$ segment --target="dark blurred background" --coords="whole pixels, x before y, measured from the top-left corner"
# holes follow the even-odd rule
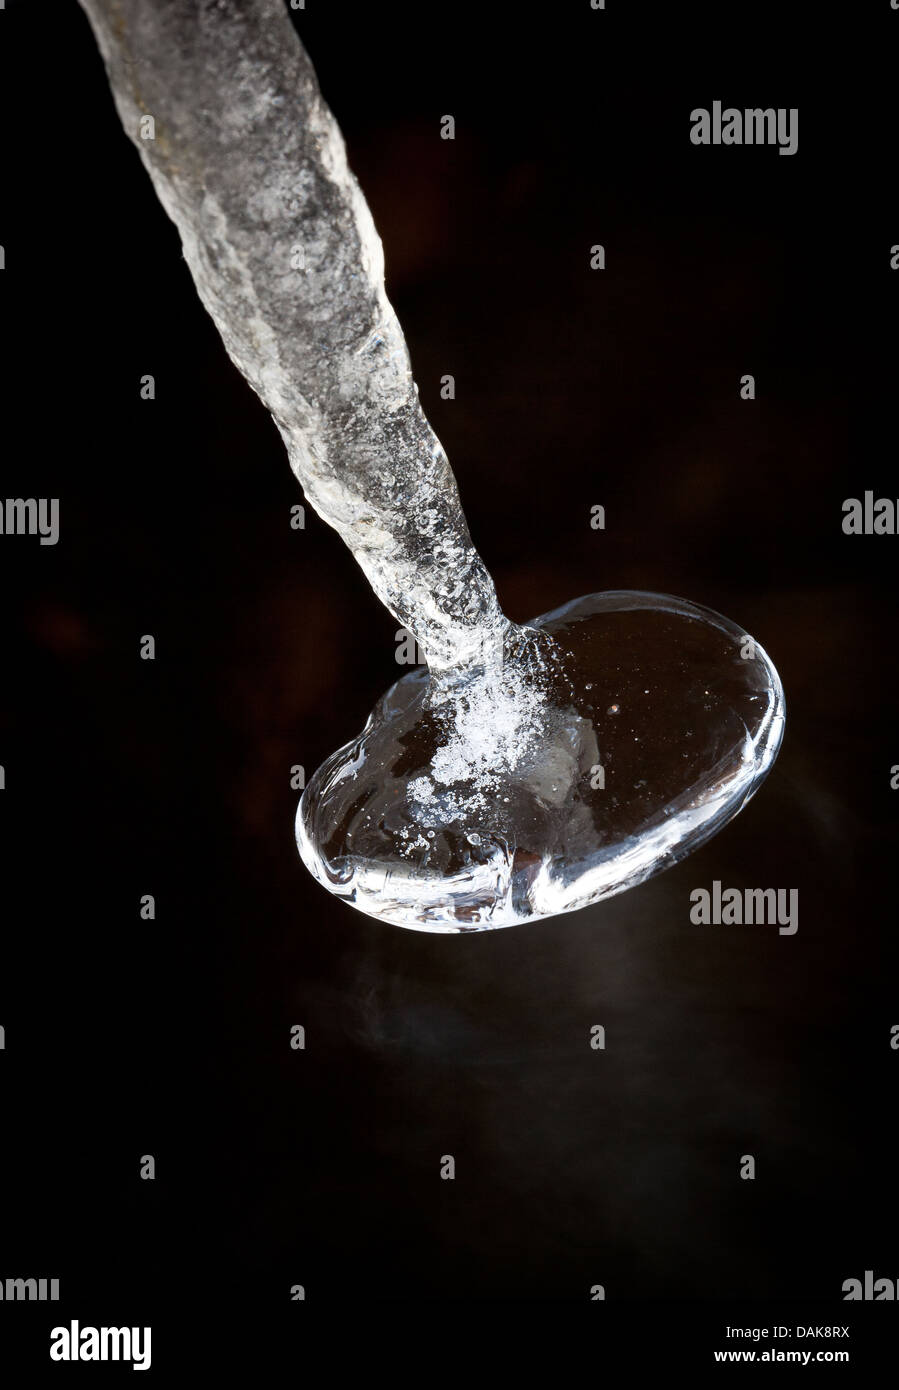
[[[573,916],[458,939],[379,925],[333,900],[305,873],[294,848],[291,765],[315,766],[360,729],[376,697],[396,678],[395,629],[341,543],[308,509],[305,532],[290,530],[290,506],[302,499],[273,424],[232,366],[195,293],[177,239],[117,118],[87,23],[76,3],[10,4],[2,16],[4,496],[60,497],[60,544],[2,538],[3,941],[0,973],[4,1223],[0,1275],[60,1275],[59,1317],[137,1322],[206,1291],[288,1312],[291,1284],[315,1300],[586,1300],[595,1282],[613,1299],[839,1298],[842,1280],[865,1272],[899,1278],[894,1195],[896,803],[895,537],[844,537],[844,498],[899,495],[890,409],[895,371],[895,99],[888,84],[899,14],[784,6],[463,5],[309,3],[297,19],[385,245],[389,293],[404,327],[425,408],[452,461],[473,535],[511,617],[525,619],[593,589],[631,587],[671,592],[721,610],[759,638],[780,668],[789,703],[786,742],[771,777],[749,808],[707,847],[651,884]],[[691,146],[689,111],[718,99],[729,105],[799,107],[799,153]],[[688,893],[719,878],[725,885],[800,888],[800,932],[691,925]],[[138,1180],[143,1153],[157,1156],[156,1182]],[[157,637],[155,663],[137,657],[143,633]],[[743,1153],[756,1155],[757,1181],[738,1179]],[[138,918],[143,893],[156,895],[156,921]],[[740,400],[742,374],[756,375],[757,400]],[[456,117],[455,142],[439,139],[441,115]],[[605,245],[607,270],[590,270],[592,244]],[[306,1051],[290,1050],[292,1024],[305,1025]],[[438,1178],[445,1153],[456,1156],[456,1181]],[[589,1048],[593,1024],[606,1026],[606,1051]],[[138,397],[145,373],[156,376],[156,401]],[[456,377],[456,400],[439,399],[445,373]],[[606,506],[606,531],[589,528],[596,503]]]

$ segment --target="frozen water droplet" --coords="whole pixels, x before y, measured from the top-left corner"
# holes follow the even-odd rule
[[[743,630],[707,609],[667,596],[615,592],[588,596],[534,621],[541,661],[528,641],[507,656],[503,682],[532,684],[538,733],[492,764],[456,763],[457,779],[434,779],[447,745],[446,709],[424,669],[402,678],[381,700],[361,737],[332,756],[308,783],[298,814],[298,842],[304,861],[321,883],[356,907],[397,925],[437,932],[482,930],[570,911],[632,887],[680,859],[726,824],[752,795],[776,757],[784,721],[783,693],[776,671],[758,645],[752,661],[739,656]],[[609,711],[648,689],[628,676],[628,668],[653,675],[649,698],[627,704],[634,714],[625,727],[613,717],[592,714],[583,697],[589,683],[600,693],[599,707]],[[430,840],[426,863],[399,853],[404,831],[425,824]],[[479,712],[482,754],[491,743],[485,710],[463,685],[454,696],[461,710],[469,699]],[[593,787],[596,765],[605,768],[605,787]],[[415,798],[423,783],[434,787],[427,803]]]

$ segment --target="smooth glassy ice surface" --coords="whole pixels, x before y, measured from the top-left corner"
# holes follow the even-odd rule
[[[503,662],[447,685],[419,669],[400,680],[380,701],[361,736],[328,759],[306,787],[297,815],[297,840],[304,863],[323,885],[359,909],[400,926],[445,933],[487,929],[574,910],[638,884],[698,847],[743,807],[771,766],[783,734],[784,704],[779,677],[763,650],[739,628],[712,611],[669,596],[620,591],[588,596],[507,633]]]

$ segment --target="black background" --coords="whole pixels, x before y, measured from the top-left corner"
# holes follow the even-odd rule
[[[400,1302],[589,1302],[592,1284],[605,1285],[604,1326],[630,1300],[745,1300],[743,1321],[765,1323],[764,1299],[822,1299],[815,1321],[846,1322],[841,1283],[868,1270],[899,1280],[895,1214],[895,806],[895,537],[844,537],[841,504],[849,496],[898,494],[890,404],[895,372],[895,55],[899,15],[888,7],[670,6],[345,4],[312,0],[297,19],[385,245],[389,293],[405,330],[425,409],[453,462],[471,529],[511,617],[522,620],[596,588],[667,590],[722,611],[759,637],[780,669],[789,702],[785,747],[760,796],[716,840],[655,882],[579,914],[459,939],[400,931],[354,913],[313,884],[294,851],[291,764],[313,767],[359,730],[375,699],[397,675],[393,620],[378,604],[341,542],[307,509],[307,530],[290,530],[290,506],[302,499],[271,420],[231,365],[193,289],[177,237],[116,117],[100,61],[77,3],[8,3],[0,19],[2,57],[4,496],[60,497],[60,544],[4,536],[0,760],[5,768],[0,979],[3,1207],[0,1276],[60,1276],[60,1305],[0,1307],[4,1338],[39,1363],[51,1322],[154,1324],[156,1372],[198,1308],[257,1309],[248,1325],[276,1330],[318,1310]],[[689,112],[713,103],[799,107],[799,152],[691,146]],[[799,932],[691,925],[688,893],[712,882],[800,889]],[[724,1312],[707,1321],[706,1348],[720,1346]],[[741,1154],[756,1155],[757,1181],[739,1180]],[[156,662],[138,659],[143,633],[156,635]],[[738,379],[755,374],[758,399],[741,401]],[[156,1155],[156,1181],[138,1179],[143,1153]],[[143,893],[156,895],[157,920],[139,920]],[[456,1156],[456,1181],[438,1178],[443,1153]],[[606,1026],[606,1052],[590,1050],[592,1024]],[[306,1051],[290,1050],[291,1024],[305,1025]],[[606,246],[607,270],[590,270],[592,244]],[[139,399],[143,374],[155,375],[157,400]],[[456,401],[439,399],[444,373],[456,376]],[[606,506],[606,531],[589,528],[593,504]],[[455,142],[438,138],[445,113],[456,117]]]

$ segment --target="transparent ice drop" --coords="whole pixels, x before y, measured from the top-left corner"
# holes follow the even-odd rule
[[[499,608],[492,580],[471,542],[450,465],[421,409],[402,332],[384,291],[382,249],[368,209],[347,164],[343,142],[280,0],[82,0],[102,51],[122,124],[138,146],[162,203],[178,227],[192,276],[233,360],[271,411],[310,504],[345,540],[375,591],[426,654],[428,668],[405,677],[380,701],[361,736],[334,754],[309,781],[297,814],[297,840],[304,862],[320,883],[358,909],[403,927],[452,932],[490,928],[573,910],[639,883],[694,848],[736,814],[768,771],[780,743],[785,709],[778,675],[763,650],[718,614],[667,596],[615,592],[589,596],[521,627],[509,622]]]
[[[774,760],[783,730],[783,696],[777,674],[761,647],[721,615],[669,596],[621,591],[590,595],[543,616],[514,634],[516,646],[500,670],[473,676],[443,701],[424,669],[403,677],[378,704],[361,736],[328,759],[307,786],[297,816],[298,843],[306,865],[326,887],[371,915],[418,930],[459,932],[497,927],[574,910],[634,886],[681,858],[709,838],[747,802]]]

